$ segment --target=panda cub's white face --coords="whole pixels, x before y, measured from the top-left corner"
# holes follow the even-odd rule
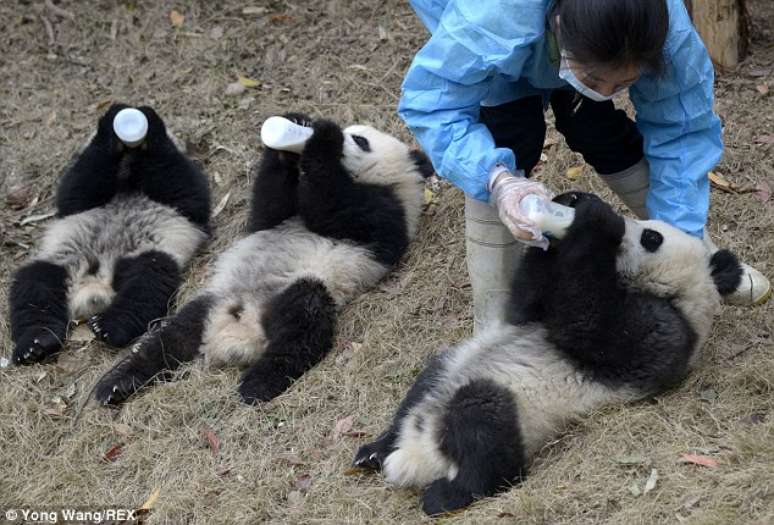
[[[354,179],[360,182],[382,185],[392,185],[405,182],[421,184],[423,179],[410,155],[408,146],[392,136],[366,125],[352,125],[343,130],[345,138],[344,147],[343,163]]]

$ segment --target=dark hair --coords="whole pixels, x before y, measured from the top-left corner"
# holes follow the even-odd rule
[[[574,59],[581,63],[611,65],[609,66],[639,65],[653,72],[662,72],[664,67],[664,58],[663,49],[669,26],[669,14],[665,0],[558,0],[551,16],[551,24],[559,38],[560,44]],[[555,18],[559,15],[558,32]]]

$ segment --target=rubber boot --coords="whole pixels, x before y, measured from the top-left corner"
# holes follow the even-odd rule
[[[605,182],[621,199],[638,218],[647,219],[646,199],[649,188],[649,168],[646,160],[643,159],[634,165],[620,172],[607,175],[600,175]],[[756,306],[764,303],[773,295],[769,280],[757,270],[745,263],[741,263],[743,271],[742,280],[738,289],[722,298],[725,303],[740,306]],[[703,238],[705,245],[710,253],[715,253],[718,249],[711,239],[709,232],[705,229]]]
[[[505,310],[510,294],[510,286],[523,254],[524,245],[515,239],[511,233],[501,222],[496,211],[486,203],[466,196],[465,211],[466,245],[466,256],[468,271],[473,293],[474,319],[474,334],[478,334],[487,325],[494,321],[503,321],[505,317]]]

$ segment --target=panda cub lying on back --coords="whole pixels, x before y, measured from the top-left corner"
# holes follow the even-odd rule
[[[167,314],[168,305],[181,280],[181,273],[195,252],[208,237],[209,191],[206,177],[176,146],[168,134],[164,122],[150,107],[139,108],[147,120],[147,133],[141,145],[131,148],[123,144],[113,130],[115,116],[127,106],[116,103],[100,118],[96,132],[85,147],[77,153],[59,183],[56,196],[57,218],[46,230],[37,253],[13,275],[9,296],[12,339],[14,343],[13,360],[15,364],[33,364],[57,353],[64,345],[70,320],[86,320],[99,339],[113,346],[124,346],[145,332],[150,322]]]
[[[546,251],[530,248],[514,279],[508,324],[498,325],[432,359],[403,400],[390,427],[378,440],[359,449],[354,465],[382,470],[387,480],[398,485],[425,488],[422,498],[424,511],[432,515],[465,507],[478,498],[489,496],[524,478],[530,459],[574,418],[609,404],[629,402],[662,392],[681,381],[695,362],[710,330],[722,294],[733,292],[741,277],[741,269],[733,254],[723,249],[710,257],[702,242],[661,222],[625,220],[594,195],[569,192],[555,200],[576,207],[576,216],[564,239]]]
[[[219,257],[207,286],[160,329],[145,336],[129,355],[104,376],[96,388],[96,399],[106,403],[119,403],[141,387],[200,355],[213,366],[233,365],[247,368],[238,390],[246,402],[267,401],[279,395],[297,378],[323,358],[333,345],[336,310],[378,281],[399,261],[415,234],[423,200],[423,180],[433,172],[427,157],[392,137],[368,126],[352,126],[342,131],[335,123],[323,120],[313,123],[314,132],[300,155],[266,148],[254,185],[248,234]],[[306,116],[294,114],[287,117],[299,124],[311,125]]]

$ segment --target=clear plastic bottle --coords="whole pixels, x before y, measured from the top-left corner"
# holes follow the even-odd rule
[[[537,195],[533,194],[527,194],[519,203],[521,209],[525,216],[536,225],[545,236],[560,239],[564,236],[568,227],[572,224],[575,214],[575,209],[561,205],[549,200],[544,199]]]
[[[261,130],[261,141],[268,147],[275,149],[297,153],[301,153],[307,140],[313,135],[313,129],[309,127],[299,125],[287,119],[277,116],[271,116],[263,124]]]
[[[146,117],[140,110],[133,108],[124,108],[115,115],[113,122],[113,130],[120,140],[128,147],[135,147],[140,145],[144,140],[147,134],[148,126],[148,121]]]

